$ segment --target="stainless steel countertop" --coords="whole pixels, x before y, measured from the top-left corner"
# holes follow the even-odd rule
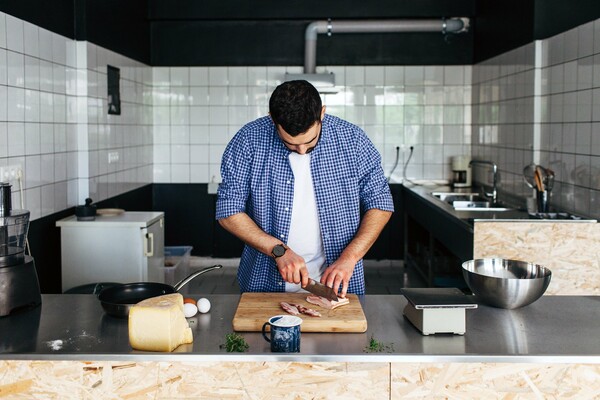
[[[56,360],[209,361],[386,362],[536,362],[559,363],[600,363],[600,296],[545,296],[529,306],[515,310],[498,309],[480,305],[478,309],[467,311],[467,333],[463,336],[447,334],[424,336],[403,317],[402,311],[407,302],[402,295],[368,295],[360,298],[369,324],[367,333],[302,333],[301,353],[283,355],[270,352],[269,345],[258,332],[241,332],[250,346],[247,353],[227,353],[219,347],[227,333],[233,332],[231,323],[240,295],[218,295],[206,296],[212,303],[211,311],[189,319],[194,335],[194,344],[180,346],[172,353],[135,352],[129,345],[127,320],[114,318],[105,314],[95,295],[43,295],[42,307],[0,319],[0,359],[27,360]],[[365,349],[371,337],[381,342],[393,345],[393,352],[366,353]]]
[[[513,222],[524,221],[538,223],[546,223],[550,222],[557,223],[596,223],[597,221],[593,219],[543,219],[531,218],[525,210],[521,210],[516,208],[504,211],[457,211],[451,205],[439,200],[430,194],[433,192],[450,192],[465,193],[478,192],[478,190],[473,188],[453,188],[450,186],[434,186],[430,185],[426,186],[420,186],[408,184],[403,187],[409,190],[435,207],[442,210],[467,225],[472,226],[473,222],[478,221]]]

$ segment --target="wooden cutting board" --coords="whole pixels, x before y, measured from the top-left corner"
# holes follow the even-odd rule
[[[233,321],[233,330],[238,331],[261,331],[264,323],[271,317],[277,315],[288,315],[279,305],[280,302],[297,303],[318,311],[323,315],[319,317],[313,317],[302,314],[298,315],[304,320],[301,326],[301,332],[357,332],[361,333],[367,331],[367,321],[357,295],[347,294],[350,303],[333,310],[329,310],[309,303],[305,300],[308,294],[304,293],[249,293],[242,293]]]

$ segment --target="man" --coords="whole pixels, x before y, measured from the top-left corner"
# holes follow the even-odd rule
[[[224,228],[246,243],[241,257],[238,279],[242,291],[297,291],[307,285],[309,277],[335,289],[342,298],[348,293],[364,294],[365,288],[362,258],[376,240],[393,212],[393,202],[381,165],[380,155],[361,129],[343,120],[326,114],[319,93],[309,82],[300,80],[283,83],[276,88],[269,101],[269,114],[246,125],[235,135],[224,152],[221,168],[222,181],[218,191],[216,217]]]

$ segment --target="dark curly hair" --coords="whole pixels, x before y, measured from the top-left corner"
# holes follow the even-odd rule
[[[289,135],[294,136],[306,132],[315,122],[319,121],[321,116],[322,104],[320,96],[315,87],[305,80],[294,80],[285,82],[278,86],[271,95],[269,103],[269,110],[271,117],[276,125],[280,125]]]

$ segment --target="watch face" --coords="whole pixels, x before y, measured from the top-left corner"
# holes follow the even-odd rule
[[[276,257],[280,257],[284,255],[286,250],[284,246],[282,245],[276,245],[273,249],[273,255]]]

